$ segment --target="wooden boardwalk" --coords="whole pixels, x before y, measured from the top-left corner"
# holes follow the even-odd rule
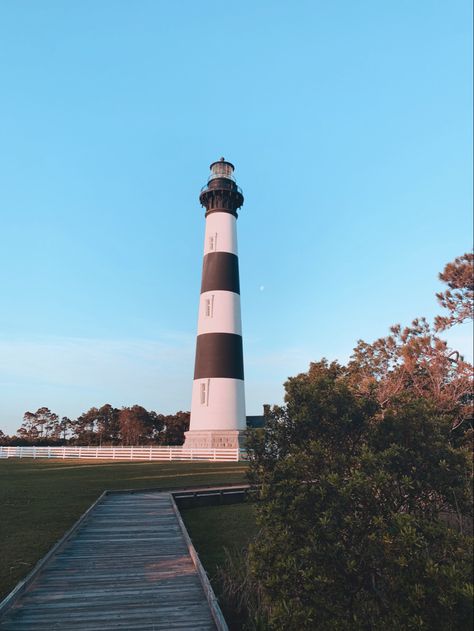
[[[32,582],[0,619],[0,631],[52,631],[56,630],[87,631],[125,630],[158,631],[191,630],[195,631],[216,630],[215,624],[198,571],[195,567],[169,493],[153,492],[106,494],[68,539],[57,550],[43,566]]]

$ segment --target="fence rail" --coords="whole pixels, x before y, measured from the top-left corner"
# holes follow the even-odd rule
[[[244,452],[238,449],[187,449],[183,447],[149,446],[117,447],[98,447],[76,446],[52,447],[18,446],[0,446],[0,458],[90,458],[120,460],[180,461],[238,461],[244,459]]]

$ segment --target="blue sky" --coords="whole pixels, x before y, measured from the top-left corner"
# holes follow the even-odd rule
[[[233,162],[246,199],[238,221],[248,414],[260,414],[261,404],[282,402],[284,380],[323,356],[346,361],[359,338],[369,341],[387,333],[389,325],[439,313],[434,294],[442,288],[436,276],[446,262],[472,248],[472,14],[469,0],[394,0],[259,2],[110,0],[71,2],[3,0],[0,11],[0,428],[11,433],[21,424],[23,412],[47,405],[59,414],[73,417],[95,404],[140,405],[166,413],[190,407],[204,224],[197,194],[207,178],[209,164],[222,155]],[[462,327],[449,335],[449,341],[470,356],[470,328]]]

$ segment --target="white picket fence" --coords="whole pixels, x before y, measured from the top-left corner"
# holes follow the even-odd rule
[[[124,460],[176,461],[217,461],[224,462],[241,460],[245,458],[244,451],[237,449],[187,449],[183,447],[153,446],[109,447],[98,447],[76,446],[52,447],[18,446],[19,447],[0,446],[0,458],[78,458]]]

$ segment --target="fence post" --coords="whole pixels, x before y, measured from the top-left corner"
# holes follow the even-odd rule
[[[149,460],[152,460],[152,446],[150,446]]]
[[[172,459],[172,455],[171,448],[170,446],[168,447],[169,453],[169,458],[170,462]]]
[[[112,450],[113,459],[116,459],[116,451],[114,446]]]
[[[216,461],[216,449],[214,449],[213,452],[213,460]]]
[[[133,458],[133,446],[131,446],[130,453],[130,460],[134,459]]]

